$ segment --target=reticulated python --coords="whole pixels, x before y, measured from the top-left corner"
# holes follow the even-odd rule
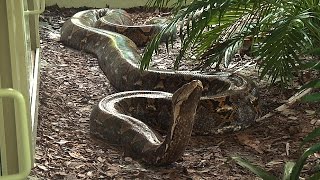
[[[93,111],[90,117],[90,132],[95,135],[120,148],[128,155],[141,160],[148,164],[160,165],[173,162],[181,156],[187,144],[191,131],[195,134],[206,135],[238,130],[250,126],[260,114],[258,91],[254,83],[242,75],[229,73],[205,74],[189,71],[175,71],[155,69],[151,68],[147,71],[140,71],[139,66],[140,57],[136,44],[120,32],[129,36],[140,37],[138,39],[131,37],[139,45],[145,44],[156,33],[161,29],[163,25],[148,25],[134,26],[128,22],[125,12],[121,10],[98,9],[79,12],[65,22],[61,30],[61,41],[68,46],[91,53],[97,56],[100,67],[110,82],[117,90],[126,92],[113,94],[103,99]],[[149,127],[167,131],[165,141]],[[202,94],[199,103],[196,97],[201,90]],[[194,127],[192,111],[196,108]],[[151,91],[129,91],[131,90],[153,90]],[[96,27],[98,26],[108,30],[103,30]],[[117,16],[112,16],[114,11]],[[166,91],[167,93],[158,91]]]

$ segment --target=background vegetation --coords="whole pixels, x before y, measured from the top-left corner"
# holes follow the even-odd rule
[[[180,24],[180,37],[182,44],[179,55],[174,63],[174,67],[178,69],[180,63],[188,51],[195,55],[200,63],[199,68],[203,69],[215,63],[217,67],[222,64],[227,67],[233,59],[235,53],[240,51],[246,41],[250,42],[250,46],[249,50],[251,55],[259,60],[260,78],[268,78],[272,83],[279,81],[283,85],[291,84],[294,77],[300,74],[301,71],[309,71],[318,72],[318,76],[314,76],[301,88],[320,88],[320,82],[319,78],[320,68],[320,64],[319,60],[320,50],[320,4],[319,0],[306,0],[302,1],[298,0],[195,0],[190,4],[186,4],[186,0],[178,0],[174,1],[166,0],[150,0],[148,5],[162,7],[166,6],[169,2],[173,3],[173,7],[175,16],[171,23],[150,43],[141,62],[141,69],[147,69],[153,53],[159,45],[161,36],[166,33],[171,32]],[[296,162],[287,162],[285,165],[282,179],[287,180],[299,179],[301,171],[309,156],[320,151],[320,143],[315,143],[304,151],[300,157]],[[263,179],[280,179],[262,169],[239,157],[232,157],[239,165],[247,168]],[[317,128],[305,138],[301,145],[302,146],[320,136],[320,128]],[[309,102],[320,102],[320,93],[314,93],[304,97],[303,100]],[[316,172],[308,179],[320,179],[320,173]]]
[[[260,77],[265,77],[274,82],[277,80],[286,85],[291,83],[292,79],[300,70],[304,70],[318,65],[318,58],[305,58],[317,56],[319,51],[320,34],[319,30],[320,26],[320,11],[319,0],[306,0],[304,1],[292,0],[193,0],[191,4],[186,4],[186,0],[150,0],[148,4],[160,7],[166,6],[169,2],[173,4],[173,8],[175,13],[175,17],[172,21],[149,45],[141,62],[141,69],[147,69],[152,55],[157,48],[160,42],[160,35],[171,31],[183,22],[184,26],[180,26],[180,37],[182,44],[179,55],[174,63],[174,67],[178,69],[180,62],[188,51],[196,55],[197,59],[200,63],[199,68],[203,69],[215,63],[219,66],[222,62],[226,67],[232,61],[234,54],[238,52],[243,46],[244,39],[249,40],[251,45],[250,52],[254,57],[259,59]]]

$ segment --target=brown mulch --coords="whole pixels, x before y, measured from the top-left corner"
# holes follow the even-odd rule
[[[320,125],[319,105],[303,103],[296,103],[289,109],[257,123],[250,128],[234,133],[212,136],[198,136],[192,137],[183,157],[178,162],[166,167],[151,167],[143,165],[128,157],[123,157],[121,153],[89,135],[89,117],[92,107],[105,96],[115,92],[98,66],[96,57],[64,46],[61,42],[57,41],[57,35],[64,21],[78,11],[83,9],[60,9],[56,7],[49,7],[41,17],[41,26],[40,31],[42,52],[40,92],[39,101],[39,121],[37,141],[35,156],[35,165],[30,176],[41,179],[224,179],[234,180],[239,179],[257,179],[252,173],[236,164],[234,161],[230,160],[230,156],[237,155],[244,157],[268,170],[274,174],[280,176],[285,162],[296,159],[301,152],[298,148],[303,137],[314,128]],[[285,91],[277,86],[267,86],[263,83],[259,83],[263,113],[266,114],[282,104],[298,90],[294,88]],[[316,159],[314,155],[304,170],[304,177],[312,172]],[[137,16],[147,17],[159,14],[140,12],[138,8],[129,11]],[[167,53],[164,57],[170,56]]]

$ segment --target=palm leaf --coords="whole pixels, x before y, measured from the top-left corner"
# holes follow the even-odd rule
[[[318,143],[305,150],[305,151],[300,157],[293,168],[292,167],[292,172],[290,178],[290,180],[298,180],[302,169],[308,157],[314,153],[319,152],[320,150],[320,143]]]
[[[314,139],[318,137],[320,137],[320,128],[317,128],[315,129],[305,137],[303,141],[300,145],[300,148],[308,142],[309,142]]]
[[[283,180],[290,180],[290,176],[292,172],[292,170],[295,164],[294,162],[288,162],[285,164],[283,176]]]
[[[270,32],[268,36],[265,39],[263,43],[260,47],[260,49],[257,53],[258,56],[264,58],[260,67],[262,70],[260,76],[261,78],[268,75],[272,82],[276,81],[278,77],[282,83],[288,82],[293,78],[292,71],[294,70],[298,70],[297,66],[300,64],[299,54],[304,51],[305,47],[311,47],[313,42],[310,42],[308,36],[304,31],[299,28],[295,27],[295,23],[302,18],[305,18],[305,14],[299,14],[295,16],[289,16],[283,19],[279,19],[275,24],[276,28]]]
[[[163,32],[167,32],[168,28],[172,27],[172,24],[177,24],[182,21],[186,25],[186,29],[181,31],[180,37],[182,42],[182,46],[179,54],[175,62],[175,69],[179,65],[180,61],[185,55],[188,49],[192,47],[196,47],[198,51],[195,52],[198,58],[204,50],[212,46],[217,40],[221,33],[224,29],[218,27],[227,27],[231,25],[231,24],[243,14],[233,13],[237,10],[241,10],[243,12],[248,10],[249,6],[247,1],[221,0],[217,0],[215,1],[194,1],[186,8],[179,11],[175,18],[168,27],[164,29]],[[158,48],[159,44],[159,38],[162,36],[157,36],[150,44],[142,59],[140,68],[144,69],[147,68],[151,58],[153,52]],[[214,23],[216,23],[212,31],[208,33],[205,33],[205,29],[211,26]],[[208,39],[208,34],[213,35]],[[208,43],[202,43],[204,42],[210,42]]]
[[[185,0],[179,0],[175,1],[169,0],[148,0],[146,4],[147,7],[152,7],[165,8],[169,7],[173,8],[173,9],[175,12],[182,8],[183,6],[187,5],[187,1]]]
[[[314,93],[312,94],[306,95],[301,99],[305,102],[320,102],[320,93]]]
[[[318,172],[314,174],[307,180],[319,180],[320,178],[320,172]]]
[[[261,58],[260,73],[260,78],[266,77],[273,82],[277,80],[285,84],[290,83],[294,71],[299,71],[303,64],[299,56],[307,53],[309,49],[313,49],[320,46],[320,8],[319,0],[296,1],[288,0],[217,0],[204,1],[194,0],[188,6],[184,0],[177,0],[174,7],[177,9],[175,18],[167,28],[172,28],[172,24],[184,23],[187,28],[181,28],[180,36],[182,44],[179,55],[174,63],[176,69],[185,55],[189,51],[198,58],[202,69],[214,63],[218,64],[224,60],[226,66],[232,59],[234,54],[240,46],[242,41],[246,36],[250,36],[254,38],[255,45],[253,51],[256,57]],[[145,53],[141,62],[141,68],[146,69],[153,53],[158,47],[159,43],[156,39],[150,45]],[[245,19],[241,25],[234,25],[244,14],[255,15],[255,20]],[[168,4],[170,0],[149,0],[156,5],[163,5]],[[182,9],[185,4],[186,8]],[[155,37],[160,39],[160,36]]]
[[[261,168],[256,166],[252,164],[246,160],[236,156],[231,158],[236,161],[239,165],[248,169],[255,174],[264,180],[276,180],[277,178],[271,174]]]

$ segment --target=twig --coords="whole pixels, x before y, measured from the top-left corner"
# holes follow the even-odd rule
[[[305,89],[301,91],[300,91],[288,99],[287,102],[278,107],[274,110],[271,112],[270,112],[262,117],[259,118],[255,121],[258,122],[259,122],[276,114],[276,112],[280,112],[283,111],[288,108],[298,100],[302,98],[305,95],[311,92],[312,88],[308,88],[306,89]]]

